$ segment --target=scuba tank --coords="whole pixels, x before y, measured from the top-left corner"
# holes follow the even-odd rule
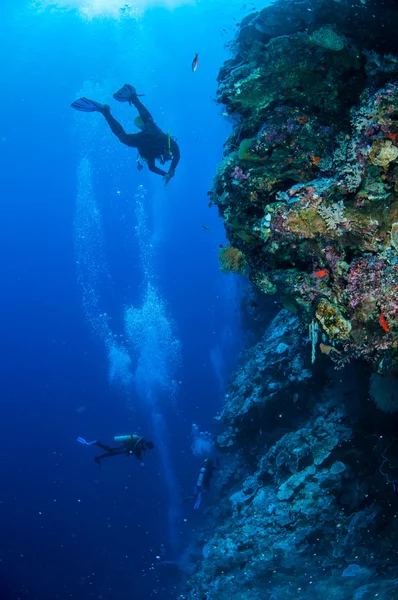
[[[206,467],[202,467],[199,472],[199,473],[196,485],[197,488],[201,488],[203,484],[204,479],[206,472]]]
[[[114,439],[115,442],[124,443],[133,441],[133,435],[129,435],[131,434],[127,435],[115,436]]]
[[[143,438],[140,436],[136,434],[126,434],[128,435],[115,436],[114,438],[115,442],[118,442],[122,444],[122,446],[126,448],[130,454],[131,454],[135,453],[137,446],[142,442]],[[133,447],[131,447],[131,443],[135,443]]]

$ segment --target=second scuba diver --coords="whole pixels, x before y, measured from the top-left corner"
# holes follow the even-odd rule
[[[206,458],[202,464],[200,469],[198,475],[194,491],[195,491],[195,496],[189,496],[184,499],[183,503],[193,500],[195,500],[194,509],[196,510],[200,507],[202,499],[202,494],[209,492],[210,486],[210,482],[213,476],[213,472],[219,468],[214,466],[213,462],[211,458]]]
[[[194,509],[199,509],[201,502],[203,493],[209,492],[210,487],[210,482],[213,476],[213,472],[218,468],[215,467],[211,458],[206,458],[201,466],[195,488],[196,500],[194,507]]]
[[[139,155],[147,164],[150,171],[164,177],[165,189],[170,179],[175,176],[175,171],[180,159],[180,152],[179,147],[175,139],[161,130],[155,123],[152,116],[140,100],[135,88],[129,84],[125,84],[120,90],[113,95],[114,99],[120,102],[127,102],[137,108],[139,115],[134,122],[141,131],[137,133],[126,133],[120,123],[112,116],[109,105],[102,104],[84,97],[80,98],[70,105],[77,110],[85,112],[99,112],[104,116],[111,130],[122,143],[132,148],[137,148]],[[166,172],[155,165],[155,160],[159,160],[162,165],[171,160],[170,169]],[[144,167],[138,160],[139,171]]]
[[[87,441],[80,437],[76,438],[78,442],[89,446],[97,446],[106,452],[93,458],[98,465],[101,465],[101,461],[105,458],[121,455],[129,456],[134,455],[138,460],[142,460],[146,450],[152,450],[155,445],[151,442],[146,440],[141,436],[137,434],[128,434],[130,435],[115,436],[115,442],[120,442],[119,446],[115,448],[105,445],[98,441],[87,442]]]

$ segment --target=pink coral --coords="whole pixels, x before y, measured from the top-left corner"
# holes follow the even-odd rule
[[[233,172],[232,173],[232,178],[238,181],[241,181],[249,179],[250,175],[249,174],[245,174],[240,167],[236,166]]]
[[[352,311],[358,312],[358,309],[362,314],[362,318],[373,313],[379,314],[380,311],[393,322],[394,322],[398,315],[398,264],[390,265],[387,261],[382,259],[362,257],[353,261],[347,276],[347,280],[346,295],[348,300],[348,304]]]

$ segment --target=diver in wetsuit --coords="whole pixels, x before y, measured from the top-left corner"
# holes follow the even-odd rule
[[[77,438],[77,442],[90,446],[97,446],[106,452],[98,456],[94,457],[95,462],[101,466],[101,461],[105,458],[121,455],[129,456],[134,455],[138,460],[142,460],[146,450],[155,448],[152,442],[146,440],[137,434],[128,434],[130,435],[116,436],[114,438],[116,442],[120,442],[121,445],[115,448],[105,445],[98,441],[88,442],[81,437]]]
[[[206,458],[202,464],[198,473],[197,481],[194,489],[195,495],[185,497],[182,502],[183,504],[189,501],[195,500],[194,508],[196,511],[200,507],[202,499],[203,494],[209,492],[211,479],[213,478],[214,473],[219,467],[214,465],[212,458]]]
[[[134,87],[126,83],[120,90],[113,95],[114,99],[120,102],[127,102],[137,108],[139,115],[134,121],[137,127],[142,130],[138,133],[126,133],[121,125],[111,114],[110,107],[84,97],[73,102],[71,106],[77,110],[85,112],[100,112],[105,118],[111,130],[123,144],[137,149],[141,158],[147,162],[149,170],[156,174],[163,176],[166,189],[169,181],[175,175],[175,171],[180,159],[180,152],[178,144],[169,134],[165,134],[155,123],[152,116],[140,100]],[[157,158],[163,166],[166,162],[171,161],[170,167],[167,173],[155,165]],[[142,164],[138,161],[138,169],[143,169]]]
[[[211,479],[213,478],[213,474],[217,467],[215,467],[211,458],[206,458],[203,463],[199,471],[199,472],[195,488],[196,500],[194,507],[194,509],[199,509],[201,502],[203,493],[209,492]]]

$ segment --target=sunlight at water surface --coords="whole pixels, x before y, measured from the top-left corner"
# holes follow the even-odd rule
[[[124,0],[39,0],[34,2],[34,6],[39,9],[61,10],[70,9],[78,10],[81,14],[90,19],[104,16],[119,17],[128,15],[134,17],[142,15],[148,9],[158,7],[162,7],[171,10],[187,4],[195,4],[195,0],[135,0],[131,2],[127,2]]]

